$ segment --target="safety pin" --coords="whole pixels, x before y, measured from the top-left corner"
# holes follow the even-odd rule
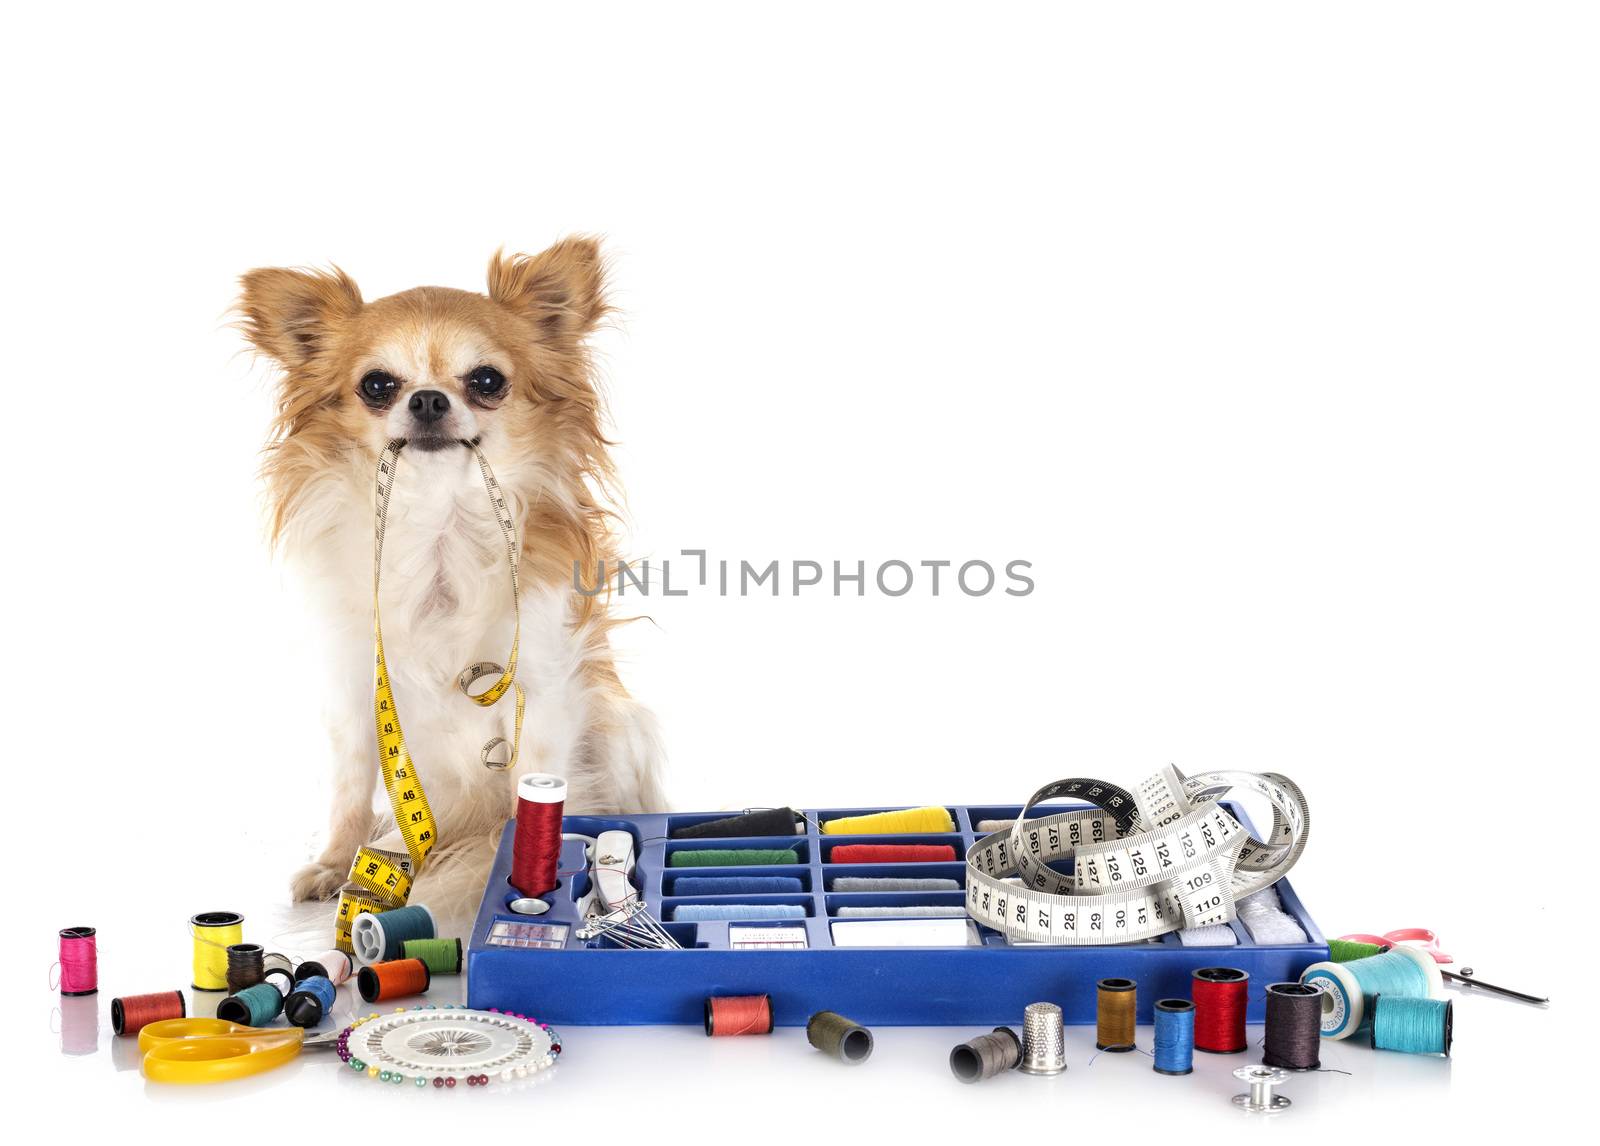
[[[1548,1005],[1549,1001],[1548,997],[1540,997],[1499,986],[1477,979],[1472,967],[1462,967],[1458,973],[1441,969],[1441,973],[1445,979],[1472,988],[1477,988],[1535,1005]]]

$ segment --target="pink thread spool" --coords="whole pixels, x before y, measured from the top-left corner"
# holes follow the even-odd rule
[[[63,996],[83,996],[95,994],[98,988],[96,931],[94,927],[78,926],[59,930],[59,989]]]

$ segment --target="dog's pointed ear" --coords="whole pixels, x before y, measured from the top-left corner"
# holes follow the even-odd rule
[[[529,319],[544,341],[573,344],[591,332],[609,310],[604,295],[604,267],[599,242],[591,237],[568,237],[536,256],[498,252],[491,261],[488,273],[489,296],[495,301]]]
[[[241,293],[236,307],[242,331],[259,351],[290,370],[308,364],[325,350],[330,330],[359,311],[364,302],[355,282],[336,267],[327,272],[282,268],[258,268],[241,276]]]

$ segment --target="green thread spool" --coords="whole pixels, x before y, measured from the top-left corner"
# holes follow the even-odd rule
[[[1427,1054],[1449,1056],[1453,1039],[1453,1004],[1449,999],[1417,998],[1378,995],[1371,1000],[1372,1020],[1371,1043],[1374,1048],[1413,1054]]]
[[[278,1016],[283,1006],[283,996],[276,987],[269,983],[259,983],[226,998],[217,1005],[217,1018],[251,1027],[263,1027]]]
[[[806,1027],[807,1039],[813,1047],[847,1064],[863,1063],[872,1053],[874,1042],[870,1031],[852,1020],[831,1011],[821,1011],[811,1015]]]
[[[1382,952],[1384,948],[1375,944],[1339,939],[1330,939],[1328,943],[1331,961],[1335,963],[1346,963],[1376,955]]]
[[[402,944],[402,958],[417,958],[427,965],[431,975],[450,975],[459,973],[462,965],[462,944],[460,939],[410,939]]]
[[[795,849],[694,849],[672,852],[668,866],[679,867],[757,866],[776,865],[793,865],[799,863]]]

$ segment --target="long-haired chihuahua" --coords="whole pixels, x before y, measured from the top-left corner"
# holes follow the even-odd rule
[[[340,270],[255,269],[243,276],[238,311],[249,342],[281,368],[276,417],[265,460],[273,539],[310,588],[326,636],[334,781],[329,837],[323,853],[291,879],[296,900],[330,898],[345,881],[354,851],[380,831],[374,798],[379,774],[373,712],[372,563],[375,465],[387,442],[405,440],[387,519],[382,586],[386,658],[408,745],[437,820],[439,842],[419,891],[446,902],[482,885],[496,834],[514,810],[516,778],[529,770],[566,776],[569,808],[589,812],[665,809],[654,718],[626,693],[613,664],[605,599],[574,591],[579,569],[591,580],[613,554],[608,495],[616,487],[587,340],[607,312],[599,245],[572,237],[535,256],[497,256],[490,262],[487,294],[424,286],[366,303],[353,281]],[[480,762],[480,747],[497,735],[509,736],[511,700],[486,709],[468,701],[455,686],[458,672],[475,662],[505,657],[513,627],[505,546],[474,454],[479,444],[505,492],[520,538],[522,632],[519,678],[528,692],[527,710],[516,770],[492,771]]]

